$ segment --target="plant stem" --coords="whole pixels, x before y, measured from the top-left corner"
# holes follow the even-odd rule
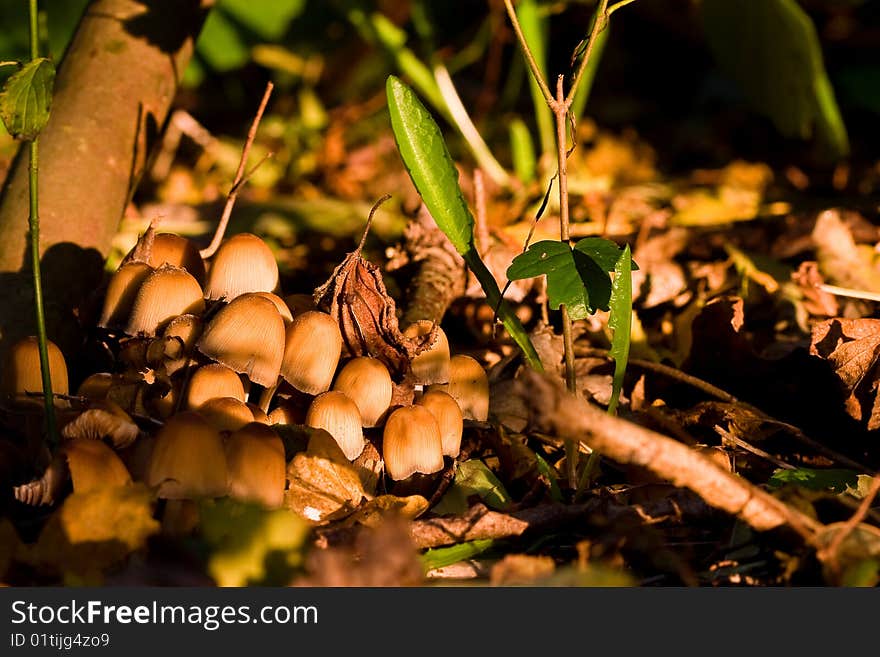
[[[48,353],[48,342],[45,321],[40,262],[40,249],[38,199],[38,140],[36,136],[29,144],[29,229],[36,318],[41,375],[46,421],[47,440],[51,452],[59,443],[53,393]],[[30,56],[33,61],[39,57],[39,44],[37,0],[29,0],[29,17]]]
[[[611,12],[624,5],[635,0],[624,0],[616,5],[609,11],[607,8],[608,0],[599,0],[599,5],[596,11],[595,18],[591,32],[579,67],[574,77],[566,99],[569,105],[573,100],[582,77],[589,61],[599,33],[607,27],[608,22],[608,18]]]

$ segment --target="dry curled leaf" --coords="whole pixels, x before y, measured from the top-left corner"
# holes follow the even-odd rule
[[[368,220],[367,228],[356,250],[348,254],[342,263],[336,267],[330,279],[315,290],[314,296],[316,307],[330,314],[338,323],[343,337],[343,357],[373,356],[383,362],[389,370],[396,385],[395,397],[391,403],[412,403],[412,384],[410,380],[412,358],[431,346],[438,337],[436,326],[427,335],[409,338],[403,335],[399,328],[395,301],[387,292],[380,269],[362,257],[362,251],[370,225]]]
[[[836,318],[819,323],[813,328],[810,353],[827,361],[838,378],[847,397],[845,402],[847,413],[856,420],[866,421],[869,430],[880,428],[880,399],[876,369],[877,361],[880,356],[880,319],[858,319]]]

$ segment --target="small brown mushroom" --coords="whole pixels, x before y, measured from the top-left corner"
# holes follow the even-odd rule
[[[418,320],[408,326],[404,332],[404,336],[411,338],[426,336],[436,327],[436,339],[427,349],[414,357],[411,361],[411,366],[415,383],[422,385],[445,383],[449,382],[450,354],[450,349],[447,336],[441,328],[428,320]]]
[[[249,233],[241,233],[228,238],[221,244],[212,260],[205,286],[205,297],[212,300],[224,299],[229,302],[242,294],[253,292],[277,292],[279,284],[279,271],[274,255],[268,245],[257,236]]]
[[[272,302],[255,294],[239,295],[218,312],[205,328],[204,333],[196,345],[199,351],[210,358],[223,364],[237,372],[244,374],[253,382],[265,387],[275,386],[279,378],[285,346],[285,332],[284,321]]]
[[[221,431],[235,431],[254,421],[254,416],[249,406],[240,400],[232,397],[218,397],[209,400],[199,406],[198,411],[212,426]]]
[[[317,311],[306,311],[294,317],[293,322],[286,328],[286,341],[281,368],[281,376],[296,389],[307,394],[318,394],[329,390],[341,355],[342,339],[338,324],[330,315]]]
[[[61,451],[66,459],[74,492],[83,493],[102,488],[129,485],[132,481],[131,475],[123,462],[115,451],[99,440],[72,440],[62,444]]]
[[[10,347],[0,380],[0,388],[4,396],[9,396],[20,402],[42,404],[42,400],[27,398],[28,394],[39,394],[43,392],[38,338],[33,335],[19,340]],[[60,349],[52,341],[47,341],[47,348],[51,381],[54,394],[68,395],[68,372],[64,357]],[[56,399],[55,406],[69,406],[65,400]]]
[[[438,384],[429,386],[429,390],[442,390],[449,393],[457,402],[464,418],[480,421],[488,420],[489,404],[489,387],[488,378],[483,368],[478,361],[470,356],[459,354],[451,357],[449,381],[448,385]]]
[[[144,335],[152,338],[167,325],[176,316],[189,313],[200,314],[204,309],[204,300],[201,289],[195,278],[185,270],[171,265],[163,265],[148,275],[139,289],[125,330],[128,335]]]
[[[329,391],[316,396],[307,412],[305,424],[310,427],[323,429],[331,435],[340,447],[348,460],[354,460],[363,450],[365,444],[360,413],[355,402],[342,392],[338,391]]]
[[[384,364],[376,358],[363,356],[351,359],[340,370],[333,385],[333,389],[345,393],[357,406],[360,412],[363,427],[376,427],[391,404],[393,390],[391,376]]]
[[[116,327],[120,328],[125,326],[132,310],[138,291],[147,277],[154,269],[147,264],[140,262],[129,262],[124,264],[113,274],[108,285],[98,326],[102,328]]]
[[[186,411],[171,417],[158,432],[151,456],[146,482],[149,486],[158,487],[158,497],[168,499],[193,499],[203,497],[219,497],[225,495],[227,483],[227,463],[221,434],[196,412]]]
[[[440,433],[443,454],[454,458],[460,453],[463,429],[463,418],[461,410],[454,398],[447,393],[440,390],[433,390],[425,393],[416,401],[417,405],[422,406],[431,412],[437,422]]]
[[[61,432],[63,437],[68,440],[84,439],[102,441],[108,441],[117,449],[125,448],[135,441],[140,434],[140,430],[129,415],[117,404],[107,399],[94,404],[64,426]]]
[[[197,368],[191,376],[187,388],[185,400],[186,409],[196,410],[208,400],[221,397],[232,397],[242,402],[246,399],[243,384],[238,374],[228,367],[219,363],[213,363]]]
[[[421,406],[399,407],[388,416],[383,433],[382,454],[387,472],[394,481],[406,479],[416,473],[431,474],[444,468],[440,430],[433,414],[427,409]]]
[[[228,488],[229,495],[239,499],[257,502],[269,507],[280,507],[283,501],[286,482],[286,466],[284,446],[278,434],[267,425],[257,422],[252,422],[233,432],[226,441]]]

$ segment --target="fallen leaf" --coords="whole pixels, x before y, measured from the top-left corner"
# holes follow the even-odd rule
[[[148,538],[159,531],[160,525],[153,517],[153,492],[141,483],[119,487],[97,488],[84,493],[72,493],[49,520],[32,548],[22,551],[24,561],[36,567],[56,571],[68,576],[80,577],[88,581],[101,581],[103,571],[119,564],[132,553],[144,547]]]
[[[857,245],[850,228],[843,220],[839,211],[835,209],[830,209],[821,213],[817,219],[812,235],[821,272],[833,283],[849,288],[874,292],[880,292],[880,270],[874,265],[874,253],[872,248],[862,249]]]
[[[309,525],[295,514],[283,509],[268,509],[260,505],[241,502],[229,499],[224,499],[214,502],[204,502],[200,507],[201,533],[210,550],[207,562],[208,571],[219,586],[280,585],[288,583],[303,562],[303,549],[309,533]]]
[[[511,586],[532,584],[535,580],[552,575],[556,568],[554,560],[547,556],[537,556],[522,554],[509,554],[492,566],[490,573],[490,584],[496,586]]]

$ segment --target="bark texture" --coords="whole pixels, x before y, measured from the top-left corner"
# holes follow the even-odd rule
[[[103,264],[129,197],[146,165],[148,154],[164,122],[212,0],[95,0],[88,6],[58,71],[50,120],[40,137],[40,236],[49,336],[70,359],[78,347],[77,314],[81,314],[90,293],[100,284]],[[21,150],[0,197],[0,358],[14,339],[36,332],[27,252],[28,184],[26,148]]]

